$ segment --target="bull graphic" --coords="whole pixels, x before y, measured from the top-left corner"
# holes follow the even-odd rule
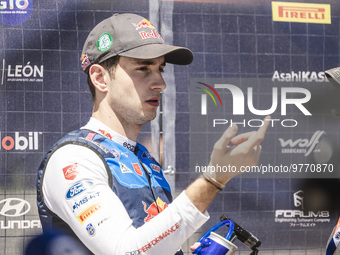
[[[144,222],[146,222],[150,220],[161,212],[166,208],[168,207],[168,205],[158,197],[156,201],[151,204],[147,209],[147,205],[146,204],[143,200],[142,202],[144,206],[144,210],[147,215],[144,219]]]

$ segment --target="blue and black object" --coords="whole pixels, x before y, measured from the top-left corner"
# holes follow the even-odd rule
[[[237,238],[248,247],[253,250],[252,251],[251,255],[257,255],[259,251],[257,249],[262,243],[251,233],[243,228],[232,220],[226,215],[222,215],[220,218],[221,221],[205,233],[198,241],[201,244],[191,253],[201,255],[233,255],[236,250],[237,250],[237,246],[233,242]],[[228,231],[225,237],[223,237],[215,233],[215,231],[224,226],[229,226]]]

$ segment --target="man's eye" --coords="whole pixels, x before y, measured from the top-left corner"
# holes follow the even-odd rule
[[[162,74],[165,70],[164,69],[164,68],[165,67],[160,67],[159,70]]]
[[[148,70],[147,67],[141,67],[137,69],[140,71],[147,71]]]

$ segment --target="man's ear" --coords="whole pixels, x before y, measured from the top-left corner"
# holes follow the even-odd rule
[[[97,90],[101,92],[106,93],[108,90],[107,83],[107,79],[108,78],[104,77],[108,75],[108,73],[101,65],[95,64],[90,67],[89,73],[92,83]]]

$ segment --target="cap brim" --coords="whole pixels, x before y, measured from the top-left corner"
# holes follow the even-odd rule
[[[165,57],[165,62],[173,64],[182,65],[187,65],[193,62],[193,54],[188,48],[182,47],[173,46],[164,44],[149,44],[145,45],[123,52],[117,54],[121,56],[139,59],[150,59],[157,58],[163,56]]]
[[[335,68],[325,71],[325,74],[328,79],[333,85],[338,86],[340,85],[340,67],[336,67],[338,68]]]

